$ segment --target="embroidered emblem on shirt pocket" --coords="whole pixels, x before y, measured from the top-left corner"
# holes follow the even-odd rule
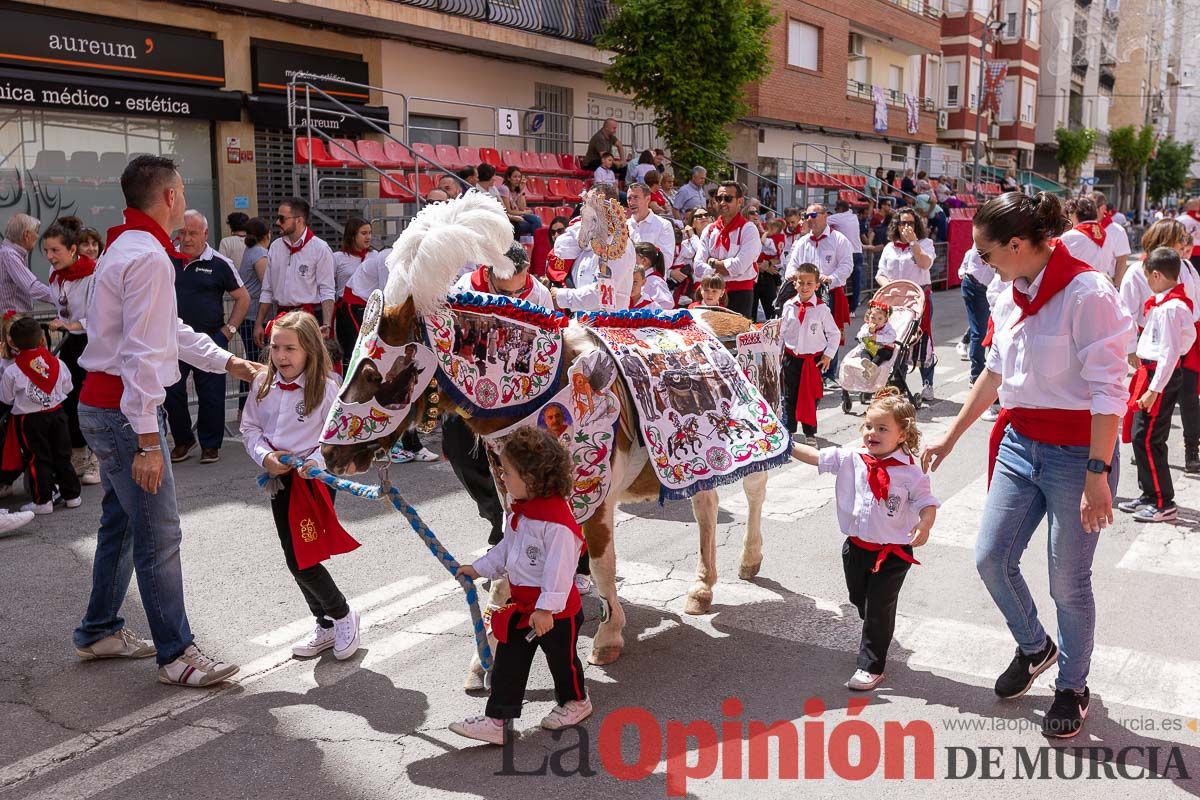
[[[529,560],[530,566],[536,566],[538,558],[540,557],[540,549],[533,545],[526,547],[525,554]]]

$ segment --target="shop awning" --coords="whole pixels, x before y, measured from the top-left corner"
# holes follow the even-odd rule
[[[241,119],[243,92],[104,79],[81,75],[73,75],[0,68],[0,106],[56,109],[76,113],[179,118],[196,118],[219,121],[235,121]]]
[[[375,129],[358,117],[346,114],[343,109],[327,101],[312,100],[312,126],[331,136],[353,134],[376,133]],[[253,94],[246,97],[246,105],[251,121],[257,126],[269,128],[287,128],[289,124],[286,97]],[[347,105],[360,115],[369,119],[384,130],[388,130],[389,109],[383,106]],[[298,117],[303,117],[303,104],[298,106]]]

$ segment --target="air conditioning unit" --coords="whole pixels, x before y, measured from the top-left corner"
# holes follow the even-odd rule
[[[866,57],[865,50],[865,39],[861,34],[855,33],[850,33],[848,41],[848,57],[852,60],[861,59]]]
[[[949,126],[949,111],[945,110],[939,110],[937,114],[937,130],[942,131],[947,130]]]

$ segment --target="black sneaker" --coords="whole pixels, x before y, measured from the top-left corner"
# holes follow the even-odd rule
[[[1144,496],[1135,498],[1118,503],[1117,508],[1121,511],[1128,513],[1134,513],[1138,511],[1143,507],[1149,505],[1156,505],[1156,500]]]
[[[1086,686],[1081,694],[1073,690],[1056,690],[1054,700],[1043,721],[1043,735],[1052,738],[1063,739],[1073,737],[1079,733],[1086,718],[1090,699],[1090,691]]]
[[[995,691],[998,696],[1004,699],[1014,699],[1021,696],[1028,691],[1038,676],[1056,662],[1058,649],[1053,640],[1047,635],[1043,650],[1031,655],[1024,655],[1018,647],[1015,657],[1003,674],[996,680]]]

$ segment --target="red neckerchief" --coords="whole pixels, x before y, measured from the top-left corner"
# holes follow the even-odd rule
[[[292,391],[300,389],[300,384],[295,382],[281,382],[276,384],[276,387],[284,391]]]
[[[727,254],[731,245],[731,239],[732,233],[736,230],[739,234],[738,240],[740,245],[740,231],[747,221],[739,211],[727,224],[722,217],[718,216],[712,225],[717,234],[714,249],[723,249]]]
[[[1179,300],[1187,307],[1190,312],[1193,308],[1193,302],[1187,297],[1182,283],[1177,283],[1174,287],[1164,294],[1161,300],[1153,295],[1145,301],[1144,308],[1145,314],[1148,315],[1155,307],[1163,305],[1172,300]]]
[[[471,290],[479,293],[488,294],[497,294],[492,288],[489,279],[486,266],[480,266],[471,273],[470,280]],[[517,299],[526,299],[532,291],[533,282],[531,276],[527,272],[525,285],[517,296]]]
[[[314,238],[312,229],[307,227],[298,245],[292,245],[285,236],[280,238],[291,255],[299,253],[310,240]]]
[[[344,251],[349,255],[355,256],[361,261],[365,260],[365,257],[371,252],[369,248],[361,250],[356,250],[352,249]],[[301,247],[303,247],[302,243]]]
[[[633,310],[644,308],[650,306],[652,302],[650,299],[643,299],[635,304],[631,302],[630,309]]]
[[[142,231],[151,234],[162,246],[168,257],[181,260],[187,258],[175,248],[173,243],[166,233],[158,223],[140,210],[127,207],[124,211],[124,224],[108,229],[106,237],[106,249],[111,248],[120,235],[128,231]]]
[[[1200,210],[1189,210],[1185,212],[1185,213],[1196,221],[1200,222]]]
[[[810,240],[814,245],[818,243],[829,236],[829,227],[827,226],[821,235],[816,235],[810,234]]]
[[[1100,218],[1099,223],[1102,229],[1106,229],[1112,223],[1113,219],[1113,214],[1106,211],[1104,215]]]
[[[1044,269],[1042,278],[1036,297],[1031,299],[1013,284],[1012,291],[1014,301],[1022,312],[1014,324],[1019,323],[1025,319],[1036,315],[1046,303],[1062,290],[1077,276],[1093,270],[1089,265],[1073,257],[1059,239],[1050,240],[1051,256]]]
[[[1103,222],[1091,221],[1085,221],[1074,226],[1073,230],[1083,233],[1084,235],[1098,246],[1102,247],[1106,239],[1106,227]]]
[[[97,263],[92,259],[84,255],[79,255],[74,263],[62,269],[53,270],[48,282],[52,285],[56,283],[62,284],[68,281],[75,281],[89,276],[93,274]]]
[[[50,395],[57,383],[60,369],[60,361],[44,346],[22,351],[15,357],[15,362],[23,374],[46,395]]]
[[[802,325],[804,322],[808,308],[813,308],[824,303],[815,295],[807,301],[800,301],[797,296],[795,305],[798,307],[798,320]]]
[[[890,476],[886,468],[892,466],[905,466],[905,462],[899,460],[894,457],[879,458],[868,453],[862,453],[861,456],[868,469],[868,483],[875,498],[880,501],[886,501],[890,493]]]
[[[910,249],[910,244],[906,242],[899,241],[895,241],[891,243],[895,249],[903,251]]]
[[[584,539],[580,526],[576,521],[565,498],[552,496],[513,500],[511,507],[512,514],[511,527],[515,530],[521,517],[558,524],[568,528],[579,541],[582,547]]]

